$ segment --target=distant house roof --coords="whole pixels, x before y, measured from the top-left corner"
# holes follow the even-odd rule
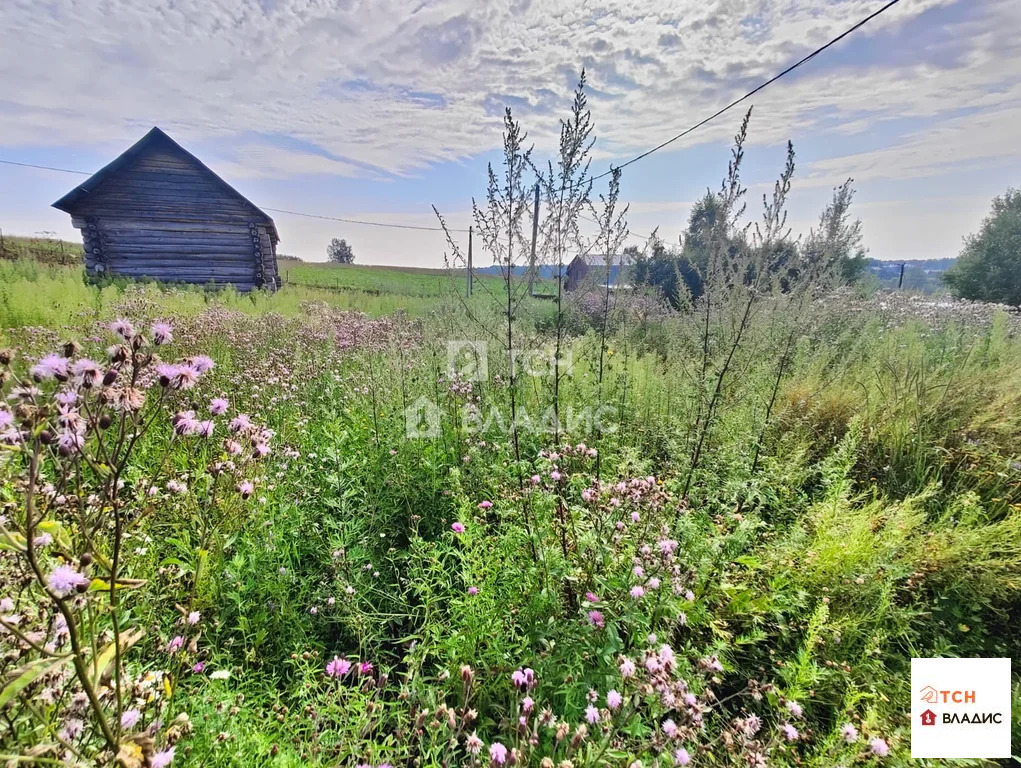
[[[576,255],[571,262],[580,261],[591,267],[594,266],[605,266],[607,262],[607,254],[603,253],[585,253]],[[616,267],[620,266],[621,260],[621,255],[615,254],[610,257],[610,263],[612,267]],[[625,263],[627,263],[627,259],[625,256]]]
[[[270,233],[276,242],[280,240],[273,219],[246,198],[158,127],[154,126],[148,133],[127,150],[58,200],[51,206],[68,213],[73,214],[89,193],[93,192],[105,181],[127,166],[134,160],[148,151],[163,148],[182,154],[195,163],[226,191],[247,205],[269,228]]]

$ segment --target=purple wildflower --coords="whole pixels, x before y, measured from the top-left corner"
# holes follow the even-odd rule
[[[48,354],[41,359],[36,365],[31,368],[31,372],[32,376],[40,380],[54,378],[66,379],[67,375],[67,367],[68,363],[67,359],[59,355],[53,354]]]
[[[325,670],[326,675],[330,677],[338,678],[342,677],[348,673],[352,666],[351,662],[336,656],[331,661],[327,663]]]
[[[674,754],[674,760],[676,765],[685,766],[689,764],[691,760],[691,758],[687,750],[682,747],[676,750]]]
[[[135,334],[134,328],[131,322],[123,318],[119,318],[110,324],[110,330],[114,333],[121,336],[124,340],[130,340]]]
[[[603,614],[598,610],[592,610],[588,612],[588,616],[590,623],[599,628],[603,628],[605,624]]]
[[[160,345],[168,343],[173,340],[172,326],[168,323],[163,321],[158,321],[152,324],[151,329],[153,340],[156,345]]]
[[[595,706],[590,704],[590,705],[586,707],[585,716],[586,721],[590,724],[595,724],[599,722],[600,716],[599,710]]]
[[[465,531],[465,526],[460,522],[455,522],[451,524],[451,528],[455,533],[460,534]]]
[[[151,760],[151,768],[166,768],[173,760],[175,752],[175,747],[171,747],[166,750],[154,754]]]
[[[501,742],[495,742],[490,745],[489,752],[491,762],[495,765],[502,765],[506,763],[508,751],[506,747]]]
[[[173,638],[168,645],[168,653],[172,654],[176,653],[183,647],[184,643],[184,638],[179,635]]]
[[[850,723],[846,723],[841,730],[841,736],[845,742],[850,743],[857,741],[859,735],[858,731],[854,725]]]
[[[214,361],[209,357],[205,355],[197,355],[190,358],[188,361],[193,369],[200,375],[205,373],[212,369],[215,365]]]
[[[124,729],[129,729],[133,728],[140,718],[141,712],[137,709],[132,708],[127,710],[122,713],[120,721],[121,727]]]
[[[67,565],[59,565],[48,576],[47,583],[51,590],[61,597],[65,596],[78,587],[89,584],[90,580],[85,576]]]
[[[607,692],[606,699],[607,707],[611,710],[616,710],[622,705],[622,696],[616,689],[612,689]]]
[[[876,756],[885,757],[889,754],[889,747],[886,741],[882,738],[876,737],[871,740],[870,745],[871,750]]]
[[[210,400],[209,409],[210,413],[214,415],[221,415],[228,410],[229,404],[226,399],[217,397]]]
[[[787,741],[796,741],[799,737],[799,733],[795,727],[789,723],[784,723],[781,728]]]

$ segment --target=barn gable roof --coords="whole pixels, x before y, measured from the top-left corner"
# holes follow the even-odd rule
[[[90,192],[94,191],[104,182],[117,175],[119,171],[128,167],[136,159],[153,150],[160,149],[168,149],[185,157],[196,164],[212,180],[219,185],[229,194],[247,205],[259,219],[268,225],[270,233],[276,242],[280,240],[273,219],[246,198],[214,172],[193,154],[189,152],[158,127],[154,127],[131,147],[86,180],[55,202],[51,206],[73,215]]]

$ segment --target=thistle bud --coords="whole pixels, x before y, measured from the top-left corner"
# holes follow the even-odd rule
[[[82,567],[86,567],[90,565],[93,561],[93,557],[90,552],[84,552],[79,559],[80,564]]]
[[[0,364],[5,366],[9,365],[13,357],[13,352],[8,349],[0,350]]]
[[[79,351],[79,346],[73,341],[68,340],[63,346],[63,354],[65,358],[70,358],[75,356]]]
[[[99,417],[98,423],[99,427],[104,430],[110,427],[112,423],[112,417],[108,414],[104,414]]]
[[[39,436],[40,442],[44,445],[48,445],[52,443],[54,438],[53,434],[50,430],[46,429],[41,432]]]
[[[103,386],[109,386],[115,382],[118,376],[118,370],[115,368],[110,368],[106,373],[103,378]]]

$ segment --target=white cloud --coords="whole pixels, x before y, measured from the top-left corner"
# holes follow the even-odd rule
[[[418,174],[440,162],[469,158],[499,146],[503,104],[511,104],[541,151],[552,148],[580,66],[586,65],[599,142],[597,166],[655,145],[749,89],[875,9],[879,0],[677,0],[434,0],[46,0],[0,1],[0,83],[0,147],[73,147],[112,157],[157,123],[190,148],[203,141],[203,159],[228,179],[259,180],[308,176],[370,179],[391,174]],[[854,35],[869,55],[852,58],[845,43],[827,52],[796,74],[756,96],[751,144],[825,139],[824,150],[799,167],[795,188],[815,190],[796,204],[792,216],[811,224],[822,202],[819,191],[852,175],[862,187],[861,200],[876,201],[869,184],[952,175],[1016,155],[1016,127],[1021,121],[1021,45],[1017,42],[1021,5],[1014,0],[913,0],[896,6]],[[941,255],[951,255],[970,225],[982,198],[974,197],[962,212],[934,217],[922,202],[900,201],[869,211],[865,234],[876,255],[902,255],[911,229],[944,233]],[[409,263],[423,253],[435,264],[444,244],[429,233],[351,230],[372,262]],[[660,224],[663,239],[675,242],[691,204],[653,201],[632,205],[631,229],[646,234]],[[308,219],[285,219],[285,249],[315,259],[337,227]],[[730,139],[739,116],[733,113],[671,146],[674,150]],[[322,211],[322,205],[260,199],[262,203]],[[344,211],[360,219],[408,215]],[[627,170],[627,184],[648,165]],[[946,14],[942,23],[923,23],[934,14]]]
[[[93,144],[119,148],[156,122],[183,140],[275,133],[303,140],[337,159],[302,158],[269,142],[256,154],[233,158],[256,174],[354,173],[365,164],[400,174],[495,147],[499,139],[501,103],[512,100],[539,144],[550,147],[580,64],[588,67],[604,154],[626,152],[654,144],[763,79],[877,7],[873,0],[724,0],[711,7],[700,0],[664,4],[658,0],[603,0],[582,4],[568,0],[498,2],[391,0],[106,0],[55,0],[44,5],[32,0],[8,0],[0,6],[0,26],[6,30],[0,57],[0,80],[9,86],[0,104],[0,142],[6,145]],[[857,132],[893,114],[930,117],[968,104],[980,109],[1002,109],[1009,95],[994,89],[1013,82],[1021,56],[1005,36],[1021,16],[1016,2],[993,0],[961,26],[961,35],[945,53],[956,65],[944,68],[924,40],[914,41],[920,60],[893,57],[888,64],[851,63],[829,70],[823,58],[757,101],[762,114],[752,141],[767,142],[810,131],[824,118]],[[953,0],[916,0],[896,6],[857,34],[867,36],[896,31],[933,7],[951,5]],[[734,121],[719,121],[688,141],[687,145],[728,137]]]

